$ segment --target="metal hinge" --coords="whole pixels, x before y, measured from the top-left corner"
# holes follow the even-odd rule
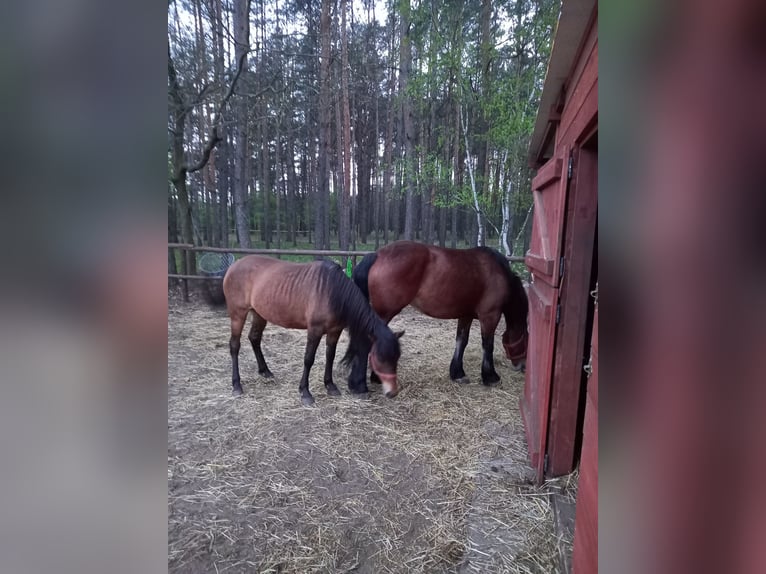
[[[544,457],[544,461],[543,470],[544,475],[547,475],[548,473],[549,461],[549,457],[548,453],[545,453]]]
[[[573,155],[570,153],[568,160],[567,175],[567,180],[571,180],[572,175],[573,171]]]
[[[561,308],[561,304],[559,303],[557,304],[556,315],[556,321],[555,319],[556,324],[559,324],[560,320]]]
[[[592,354],[589,359],[589,361],[583,368],[583,369],[587,375],[588,378],[590,378],[593,369],[592,362]]]
[[[559,276],[560,278],[564,276],[565,262],[563,255],[561,258],[560,256],[560,263]]]

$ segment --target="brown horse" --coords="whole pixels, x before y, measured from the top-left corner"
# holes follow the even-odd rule
[[[463,250],[449,249],[406,241],[398,241],[364,257],[351,277],[386,324],[406,306],[411,305],[426,315],[441,319],[458,319],[455,351],[450,366],[450,376],[453,381],[468,382],[463,367],[463,357],[473,319],[478,319],[481,327],[483,354],[481,375],[484,385],[495,385],[501,380],[494,368],[493,354],[495,331],[501,316],[505,316],[506,328],[502,341],[506,355],[515,367],[523,370],[526,357],[528,300],[521,280],[510,268],[508,261],[497,251],[484,247]],[[366,365],[358,366],[352,377],[357,381],[366,375]],[[350,345],[347,357],[355,353]]]
[[[303,405],[311,405],[315,403],[308,387],[309,375],[321,337],[326,334],[326,361],[324,382],[328,395],[337,396],[341,393],[333,382],[332,371],[338,340],[343,329],[348,326],[351,344],[364,354],[365,365],[368,354],[376,372],[383,382],[386,397],[394,397],[398,392],[396,369],[400,353],[399,338],[402,333],[396,335],[382,322],[356,287],[337,264],[327,261],[318,261],[302,264],[282,261],[268,257],[250,255],[236,261],[227,271],[223,280],[223,294],[231,321],[230,351],[232,359],[232,383],[234,396],[242,394],[238,361],[241,334],[249,312],[253,311],[253,320],[249,335],[261,375],[268,378],[273,376],[267,365],[261,349],[262,334],[269,321],[286,328],[303,329],[308,331],[303,373],[298,387]],[[349,378],[349,388],[352,393],[366,393],[366,387],[357,389]]]

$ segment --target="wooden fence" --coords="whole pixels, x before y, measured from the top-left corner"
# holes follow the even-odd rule
[[[270,255],[278,257],[296,255],[318,257],[350,257],[352,261],[352,267],[356,266],[358,257],[362,257],[375,251],[327,250],[297,249],[251,249],[232,247],[218,247],[198,246],[182,243],[168,243],[168,248],[185,253],[187,270],[189,266],[189,258],[192,253],[199,252],[206,252],[240,254],[253,254]],[[167,278],[181,280],[184,300],[188,302],[188,280],[217,280],[221,278],[202,275],[176,274],[169,273]],[[525,257],[519,256],[506,257],[511,262],[523,262]]]

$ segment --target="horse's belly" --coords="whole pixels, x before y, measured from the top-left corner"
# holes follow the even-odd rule
[[[280,305],[264,305],[253,309],[268,322],[285,328],[296,329],[307,329],[305,314],[303,310],[288,306]]]
[[[417,297],[411,303],[412,306],[422,313],[431,317],[439,319],[455,319],[467,316],[474,316],[474,311],[473,306],[467,306],[463,303],[455,301],[445,300],[435,300],[431,298],[426,299]]]

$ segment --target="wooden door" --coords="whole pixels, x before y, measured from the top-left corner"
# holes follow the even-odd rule
[[[590,375],[588,380],[580,471],[576,509],[573,556],[573,574],[590,574],[598,572],[598,307],[596,307],[590,357]]]
[[[534,219],[530,246],[524,260],[532,275],[532,282],[528,290],[529,306],[529,342],[527,354],[527,368],[524,392],[521,401],[521,409],[526,431],[531,463],[536,470],[538,483],[542,481],[544,473],[544,458],[550,397],[561,269],[561,252],[569,167],[569,149],[565,149],[545,164],[532,181],[532,190],[534,201]]]

